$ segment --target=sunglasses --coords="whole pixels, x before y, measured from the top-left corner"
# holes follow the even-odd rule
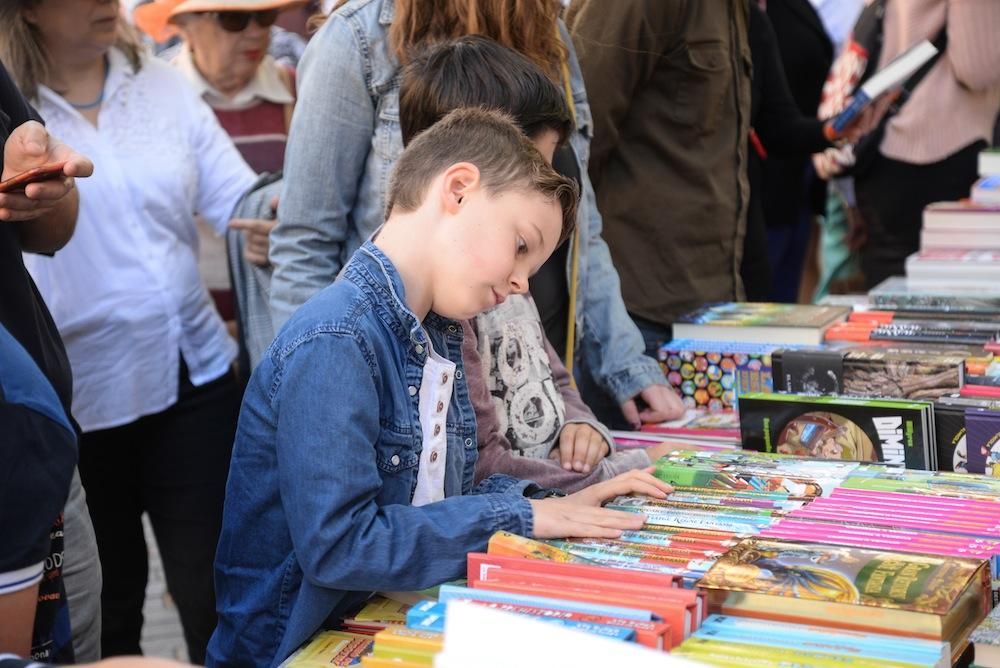
[[[279,9],[269,9],[271,10],[251,11],[221,11],[211,12],[215,17],[220,27],[227,32],[236,33],[244,31],[248,26],[252,18],[256,22],[258,26],[266,28],[272,26],[276,21],[279,14]]]

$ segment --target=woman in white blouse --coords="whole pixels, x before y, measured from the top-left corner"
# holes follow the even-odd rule
[[[222,234],[235,206],[256,178],[208,108],[176,70],[141,53],[119,26],[118,0],[4,0],[0,5],[0,56],[38,108],[51,131],[94,159],[95,177],[79,183],[80,212],[74,238],[55,257],[26,257],[26,263],[51,311],[65,343],[74,375],[73,413],[82,430],[79,464],[95,528],[104,572],[102,654],[138,654],[147,571],[147,553],[141,521],[143,511],[149,514],[163,560],[167,585],[179,609],[191,660],[201,664],[215,621],[212,567],[240,398],[231,369],[237,350],[198,275],[196,212]]]

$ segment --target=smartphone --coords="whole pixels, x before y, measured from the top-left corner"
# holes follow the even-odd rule
[[[57,162],[45,164],[18,174],[4,181],[0,182],[0,193],[11,192],[18,192],[23,191],[28,184],[43,181],[62,178],[65,162]]]

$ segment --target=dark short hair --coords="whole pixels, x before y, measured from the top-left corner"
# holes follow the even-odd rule
[[[560,204],[563,216],[560,244],[574,229],[579,191],[575,181],[557,173],[516,125],[511,117],[499,111],[469,107],[453,111],[418,136],[409,144],[395,164],[387,196],[386,219],[396,210],[415,211],[422,204],[432,181],[452,165],[466,161],[479,169],[481,186],[488,194],[497,195],[511,191],[537,194]]]
[[[517,52],[485,37],[467,36],[432,45],[416,54],[402,70],[399,105],[400,121],[404,145],[454,109],[472,106],[497,109],[509,114],[525,134],[532,138],[547,128],[558,132],[560,143],[566,140],[573,128],[572,116],[563,90],[550,79],[542,69]]]

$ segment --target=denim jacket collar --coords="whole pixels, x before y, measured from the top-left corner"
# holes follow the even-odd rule
[[[427,330],[453,333],[461,329],[458,322],[431,312],[421,322],[405,302],[405,288],[401,276],[390,258],[371,241],[367,241],[359,249],[345,269],[345,278],[364,284],[372,290],[384,294],[387,298],[384,303],[391,304],[391,308],[380,309],[380,317],[408,348],[412,348],[422,360],[427,354]]]
[[[388,26],[392,23],[394,16],[394,0],[385,0],[379,15],[379,23],[384,26]]]

